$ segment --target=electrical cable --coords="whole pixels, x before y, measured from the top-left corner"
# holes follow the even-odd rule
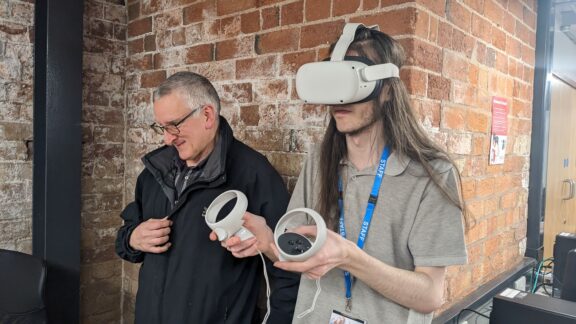
[[[466,308],[464,308],[459,312],[457,317],[456,319],[456,323],[459,323],[460,317],[463,312],[466,311],[472,312],[478,314],[478,315],[489,319],[489,316],[488,316],[477,311],[472,309]]]
[[[297,318],[300,319],[304,317],[310,313],[313,312],[316,304],[317,299],[321,292],[320,279],[319,277],[316,281],[317,290],[316,291],[312,304],[310,308],[297,315]]]
[[[266,284],[267,307],[267,311],[262,322],[262,324],[266,323],[270,314],[271,309],[270,304],[270,288],[269,279],[267,273],[266,264],[265,260],[261,251],[257,250],[260,257],[262,261],[263,266],[263,270]]]
[[[540,261],[537,269],[535,278],[533,282],[531,293],[535,293],[538,281],[538,279],[543,263],[547,261],[553,260],[553,257],[551,257],[544,260]]]

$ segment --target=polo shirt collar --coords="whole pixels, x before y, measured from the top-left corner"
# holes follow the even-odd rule
[[[385,175],[392,176],[397,176],[403,173],[406,169],[411,159],[404,155],[398,154],[394,150],[390,155],[388,159],[385,171]],[[376,175],[376,166],[358,171],[358,175],[362,174],[371,175]],[[341,165],[345,165],[349,167],[355,168],[348,160],[347,158],[343,158],[340,162]]]

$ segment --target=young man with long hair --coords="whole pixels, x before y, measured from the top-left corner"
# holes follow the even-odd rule
[[[288,210],[299,207],[313,208],[321,214],[329,229],[322,250],[304,262],[276,262],[275,266],[285,270],[299,272],[309,279],[320,279],[321,290],[313,280],[301,280],[293,323],[327,323],[332,319],[343,316],[361,323],[430,323],[434,311],[443,304],[446,266],[465,263],[467,259],[464,237],[463,206],[458,172],[450,156],[431,140],[419,124],[412,110],[406,88],[398,77],[382,79],[380,91],[370,100],[347,104],[329,106],[330,121],[321,145],[311,149],[288,206]],[[389,36],[377,30],[359,26],[346,53],[347,57],[361,57],[375,64],[391,63],[400,68],[406,60],[402,47]],[[231,239],[226,245],[237,256],[251,255],[256,247],[275,260],[271,230],[264,227],[261,217],[247,214],[244,226],[256,234],[258,240],[254,246]],[[301,234],[315,235],[315,229],[308,225],[298,229]],[[313,310],[302,313],[313,304]],[[356,241],[362,235],[362,245]],[[370,203],[374,211],[368,211]]]

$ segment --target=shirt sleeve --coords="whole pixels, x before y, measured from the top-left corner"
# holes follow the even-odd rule
[[[434,181],[430,180],[423,194],[408,241],[408,246],[413,256],[415,266],[444,266],[467,263],[467,259],[462,212],[459,207],[450,201]],[[449,192],[458,192],[458,188],[454,169],[452,168],[438,176],[441,183],[445,185]]]

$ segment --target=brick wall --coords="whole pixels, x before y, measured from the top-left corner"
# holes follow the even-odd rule
[[[32,110],[33,58],[33,41],[34,33],[33,22],[34,10],[33,1],[2,0],[0,4],[0,211],[0,248],[20,251],[31,254],[32,186],[32,154],[28,147],[32,148],[32,142],[26,142],[32,139]]]
[[[126,28],[127,12],[123,0],[86,0],[84,10],[83,98],[82,126],[83,130],[82,187],[81,274],[81,323],[121,323],[121,309],[122,263],[113,250],[116,232],[121,223],[119,215],[126,202],[124,198],[125,109],[126,105],[125,94],[126,50]]]
[[[447,306],[518,262],[525,250],[526,213],[536,15],[535,0],[396,1],[392,0],[295,0],[128,1],[128,62],[127,74],[128,116],[127,161],[135,161],[145,150],[159,142],[144,126],[152,120],[150,108],[152,88],[175,71],[188,70],[204,74],[216,84],[223,101],[222,114],[231,122],[237,137],[264,153],[284,177],[289,187],[293,186],[309,145],[321,138],[326,119],[324,107],[300,104],[295,94],[294,74],[301,64],[326,57],[329,44],[336,40],[346,21],[380,25],[381,30],[398,38],[409,54],[408,66],[400,72],[413,98],[413,104],[429,134],[448,150],[456,160],[462,173],[464,190],[472,225],[467,235],[470,263],[464,266],[449,268],[447,289]],[[491,97],[495,95],[507,98],[511,109],[509,117],[509,141],[505,165],[488,166]],[[127,197],[131,197],[134,179],[142,165],[129,163],[127,170]],[[133,298],[137,273],[134,268],[125,274],[127,300]]]

